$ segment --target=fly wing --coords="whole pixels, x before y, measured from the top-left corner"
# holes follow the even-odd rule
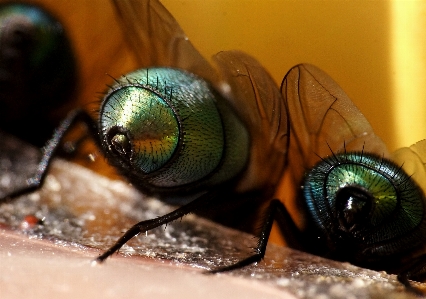
[[[300,183],[306,170],[308,170],[322,158],[344,151],[361,151],[373,153],[387,157],[388,153],[386,146],[380,138],[375,135],[371,126],[364,116],[340,87],[325,73],[313,65],[301,64],[292,68],[284,78],[281,88],[282,95],[288,106],[290,127],[289,170],[295,183]]]
[[[157,0],[145,1],[123,0],[113,0],[123,31],[138,61],[139,67],[163,66],[181,68],[198,75],[211,82],[216,82],[215,73],[211,66],[194,47],[175,19],[161,3]]]
[[[422,140],[409,147],[400,148],[392,154],[392,160],[398,164],[403,166],[403,168],[406,172],[406,173],[412,177],[424,192],[426,191],[426,140]]]
[[[252,140],[249,165],[244,177],[241,181],[239,191],[252,190],[258,187],[263,189],[268,185],[274,185],[281,175],[285,165],[288,139],[287,112],[277,85],[263,67],[255,59],[239,51],[220,52],[214,58],[217,65],[217,70],[210,65],[193,46],[175,19],[159,1],[154,0],[148,1],[114,0],[123,29],[140,63],[139,67],[158,66],[177,67],[199,75],[211,83],[228,99],[236,114],[240,116],[247,126]]]
[[[245,175],[240,184],[240,191],[257,186],[267,186],[274,187],[281,176],[286,164],[288,141],[288,130],[287,111],[278,87],[272,78],[259,62],[252,57],[240,51],[225,51],[217,54],[213,57],[213,61],[217,67],[222,84],[218,86],[227,97],[231,105],[247,126],[251,138],[250,161]]]

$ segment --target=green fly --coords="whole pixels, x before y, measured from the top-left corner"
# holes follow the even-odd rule
[[[43,8],[30,4],[8,2],[0,4],[0,99],[2,106],[0,113],[0,127],[24,140],[39,146],[50,136],[53,129],[64,115],[57,118],[55,114],[55,109],[60,107],[73,97],[77,82],[77,69],[74,54],[69,39],[63,26],[54,16]]]
[[[211,272],[229,271],[259,261],[263,258],[273,221],[277,220],[291,239],[290,245],[320,255],[375,269],[398,273],[400,281],[410,288],[409,279],[422,279],[426,257],[422,251],[425,242],[426,225],[424,193],[416,176],[411,177],[399,166],[404,159],[421,147],[421,143],[398,155],[398,164],[392,161],[385,145],[374,133],[369,123],[339,86],[324,72],[309,64],[297,65],[287,72],[280,89],[265,69],[253,57],[238,51],[220,52],[213,57],[213,65],[209,64],[192,45],[172,15],[157,1],[136,1],[116,0],[114,2],[130,44],[139,61],[140,69],[116,79],[102,100],[97,121],[81,110],[74,111],[63,121],[47,144],[36,176],[29,180],[29,185],[5,197],[10,198],[41,188],[51,161],[65,133],[77,122],[85,122],[91,134],[109,161],[123,176],[144,193],[155,195],[166,202],[177,203],[181,206],[169,214],[135,224],[109,249],[96,259],[101,262],[117,251],[134,236],[195,212],[227,225],[254,233],[259,213],[265,213],[254,256]],[[296,226],[285,206],[273,196],[283,175],[289,175],[305,223],[303,227]]]

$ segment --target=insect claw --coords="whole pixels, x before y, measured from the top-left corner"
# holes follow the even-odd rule
[[[419,288],[413,285],[413,284],[409,279],[410,273],[404,272],[397,275],[397,277],[398,281],[405,286],[406,290],[418,296],[424,297],[426,295],[426,291]]]
[[[227,266],[219,267],[215,269],[211,270],[208,271],[208,274],[213,274],[227,272],[235,270],[240,269],[249,265],[259,262],[263,259],[263,254],[255,253],[255,254],[245,259],[239,261],[233,264]]]

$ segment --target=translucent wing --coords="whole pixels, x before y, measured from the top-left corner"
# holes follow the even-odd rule
[[[400,148],[392,154],[392,158],[397,164],[402,165],[404,170],[415,180],[422,190],[426,190],[426,140],[422,140],[409,147]]]
[[[219,71],[219,76],[226,87],[221,88],[228,91],[228,100],[248,127],[251,137],[251,154],[249,166],[241,183],[240,188],[244,189],[249,187],[262,186],[275,186],[281,175],[285,166],[288,142],[288,132],[287,111],[277,85],[268,73],[259,62],[250,56],[240,51],[227,51],[216,54],[213,59]]]
[[[214,58],[217,70],[210,65],[192,45],[175,19],[162,5],[159,1],[146,1],[114,0],[125,32],[140,62],[140,67],[153,66],[162,66],[177,67],[199,75],[214,85],[229,101],[231,105],[247,126],[251,136],[251,150],[249,166],[243,178],[240,183],[238,191],[242,191],[257,189],[273,189],[281,175],[285,165],[288,135],[287,112],[277,85],[263,67],[253,58],[239,51],[219,52]]]
[[[388,152],[382,140],[374,134],[372,127],[362,114],[345,93],[329,76],[319,69],[311,65],[303,64],[294,67],[288,72],[283,81],[281,88],[282,94],[288,106],[290,127],[289,170],[293,177],[294,182],[300,182],[304,172],[312,167],[320,158],[336,153],[347,151],[362,151],[373,153],[387,157]]]
[[[175,19],[159,1],[150,1],[113,0],[117,12],[125,35],[131,46],[139,62],[139,67],[158,66],[164,66],[181,68],[196,74],[211,82],[215,82],[215,73],[210,65],[193,46]]]

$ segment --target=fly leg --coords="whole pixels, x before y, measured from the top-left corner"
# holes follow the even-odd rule
[[[263,259],[266,251],[267,244],[274,220],[277,220],[281,229],[284,229],[283,234],[286,236],[292,237],[289,246],[298,248],[301,247],[300,243],[294,236],[300,235],[299,231],[296,225],[295,225],[283,203],[277,199],[273,199],[270,204],[266,212],[265,218],[263,222],[259,237],[258,242],[253,255],[246,258],[231,265],[211,270],[208,273],[216,273],[230,271],[241,268],[260,261]]]
[[[205,207],[206,203],[210,201],[214,197],[218,196],[218,192],[209,192],[202,195],[185,205],[180,207],[173,211],[160,217],[148,220],[142,221],[136,224],[126,231],[123,236],[118,239],[111,247],[98,257],[94,260],[97,262],[102,262],[110,256],[116,252],[126,243],[131,239],[136,236],[140,233],[143,233],[158,227],[164,224],[169,223],[201,208]]]
[[[397,278],[406,288],[409,291],[415,294],[420,296],[424,296],[426,295],[426,291],[418,288],[419,287],[414,286],[410,281],[410,279],[419,279],[419,281],[423,281],[422,280],[418,278],[424,278],[426,275],[426,255],[420,257],[407,269],[398,274]]]
[[[38,165],[35,175],[27,180],[27,185],[6,195],[0,199],[0,204],[4,202],[8,202],[21,195],[30,193],[40,188],[43,184],[51,164],[52,160],[55,155],[64,136],[77,122],[82,122],[86,124],[90,135],[98,142],[97,134],[97,125],[89,115],[84,110],[74,110],[68,114],[68,116],[63,120],[55,131],[52,137],[42,149],[42,158]]]

